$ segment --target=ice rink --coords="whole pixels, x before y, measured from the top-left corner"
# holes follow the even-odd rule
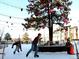
[[[8,47],[5,48],[5,54],[4,54],[4,59],[76,59],[76,55],[69,55],[66,52],[38,52],[39,58],[34,58],[34,52],[31,52],[27,58],[26,55],[27,52],[30,48],[31,47],[31,44],[22,44],[22,49],[23,51],[22,52],[19,52],[20,53],[16,52],[16,54],[13,54],[13,52],[15,48],[15,45],[13,49],[11,48],[12,44],[9,44]],[[1,56],[0,57],[1,57]],[[1,58],[0,58],[1,59]]]

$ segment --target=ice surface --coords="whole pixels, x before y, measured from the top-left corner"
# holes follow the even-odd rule
[[[4,59],[76,59],[76,55],[68,55],[66,52],[38,52],[39,55],[39,58],[34,58],[34,52],[31,52],[27,58],[26,55],[27,52],[30,48],[31,47],[31,44],[22,44],[22,49],[23,51],[18,53],[17,51],[16,54],[13,54],[13,52],[15,48],[15,45],[13,49],[11,48],[11,44],[7,48],[5,48],[5,55],[4,55]],[[1,56],[0,57],[1,57]],[[1,58],[0,58],[1,59]]]

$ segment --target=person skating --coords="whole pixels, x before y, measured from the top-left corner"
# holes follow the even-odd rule
[[[17,50],[18,53],[20,48],[20,52],[21,50],[22,52],[21,41],[19,40],[17,41],[12,44],[12,48],[13,48],[15,44],[16,47],[13,53],[15,54]]]
[[[34,56],[35,57],[39,57],[38,53],[37,55],[38,50],[38,46],[37,45],[39,40],[42,39],[41,36],[40,32],[34,39],[32,42],[32,44],[31,49],[27,52],[26,57],[28,57],[29,53],[34,50],[35,51]]]

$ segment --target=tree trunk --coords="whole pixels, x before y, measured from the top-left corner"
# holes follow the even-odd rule
[[[48,2],[48,15],[49,23],[48,21],[49,31],[49,37],[50,45],[53,44],[53,38],[52,40],[53,36],[53,23],[52,18],[52,14],[49,14],[49,8],[50,10],[49,4]]]
[[[51,13],[49,21],[49,35],[50,45],[53,44],[53,24],[52,13]]]
[[[53,26],[51,27],[49,27],[49,37],[50,45],[53,44]]]

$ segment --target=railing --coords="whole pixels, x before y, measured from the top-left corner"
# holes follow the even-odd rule
[[[1,59],[4,59],[5,52],[4,54],[5,46],[5,42],[4,44],[0,44],[0,55],[2,56]]]
[[[77,59],[79,59],[79,57],[78,46],[79,39],[74,39],[71,41],[74,41],[76,51],[76,55]]]

